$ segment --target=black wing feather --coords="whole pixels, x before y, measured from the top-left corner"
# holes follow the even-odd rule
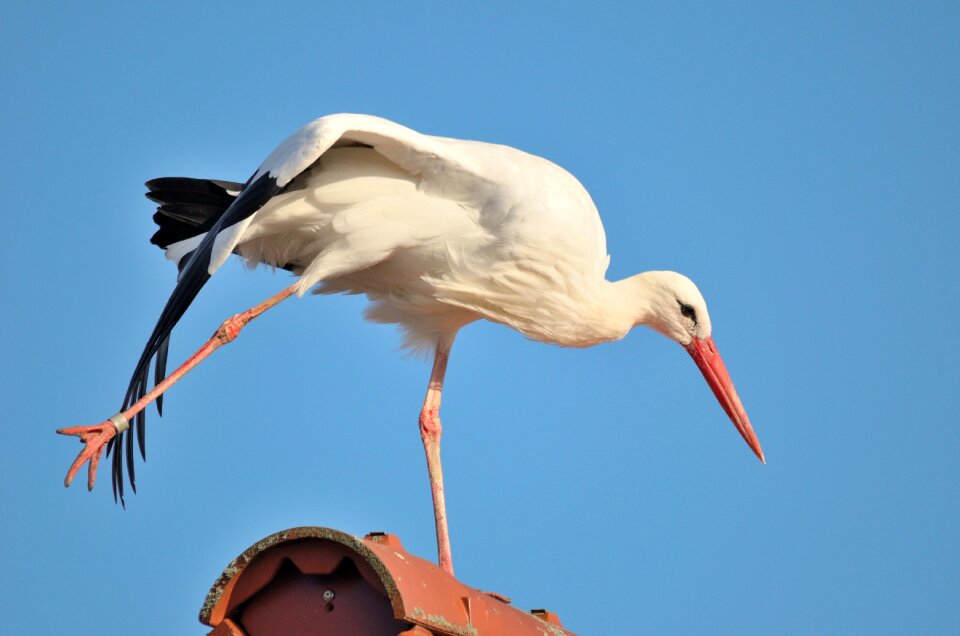
[[[244,188],[243,184],[227,181],[173,177],[165,177],[147,182],[147,187],[151,190],[146,193],[147,198],[160,204],[152,219],[159,227],[150,242],[164,248],[174,243],[208,232],[234,201],[237,193]]]
[[[154,385],[157,385],[165,379],[166,367],[168,358],[170,337],[168,335],[161,343],[156,355],[155,362],[154,381]],[[162,409],[163,395],[161,394],[156,401],[156,406],[158,415],[162,416]],[[142,436],[141,438],[141,445],[144,444]],[[142,448],[140,452],[144,452]]]
[[[156,356],[155,377],[165,375],[166,347],[171,331],[210,277],[208,272],[215,237],[222,231],[251,216],[280,191],[276,178],[267,173],[247,182],[235,200],[223,190],[232,189],[238,184],[213,181],[209,188],[211,194],[220,193],[231,198],[227,208],[212,224],[198,247],[185,258],[177,284],[163,309],[136,365],[120,411],[125,411],[146,394],[151,360]],[[124,504],[124,468],[120,450],[126,436],[126,461],[131,487],[135,493],[133,450],[133,441],[130,437],[135,433],[139,441],[141,455],[145,460],[145,409],[138,413],[131,429],[119,434],[109,443],[108,452],[114,452],[112,477],[115,498]],[[164,200],[163,190],[169,187],[174,191],[184,189],[170,186],[187,185],[195,189],[202,180],[179,180],[190,184],[176,183],[177,177],[152,180],[146,184],[154,200],[161,199],[161,208],[158,214],[163,214]]]

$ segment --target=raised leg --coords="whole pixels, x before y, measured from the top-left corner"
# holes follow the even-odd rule
[[[441,340],[437,345],[433,367],[424,403],[419,418],[420,431],[425,450],[434,508],[438,549],[438,561],[441,568],[453,576],[452,558],[445,505],[442,470],[440,456],[440,441],[442,429],[439,413],[443,383],[449,355],[453,340]]]
[[[96,425],[58,429],[56,433],[72,436],[77,436],[85,446],[74,461],[69,470],[64,481],[64,486],[69,487],[83,464],[89,461],[88,480],[88,491],[93,489],[96,477],[96,471],[105,446],[112,438],[129,427],[130,420],[218,348],[234,340],[245,325],[272,307],[296,293],[298,286],[297,282],[272,297],[250,309],[226,320],[217,330],[210,340],[177,369],[127,410],[113,416],[106,421]]]

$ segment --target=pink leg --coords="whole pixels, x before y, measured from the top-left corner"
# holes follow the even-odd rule
[[[220,347],[234,340],[246,324],[280,302],[288,298],[298,290],[296,283],[254,307],[228,319],[222,324],[208,342],[195,353],[182,365],[127,410],[100,424],[59,429],[56,433],[78,437],[85,446],[71,465],[63,484],[69,487],[83,464],[89,461],[88,482],[88,491],[93,489],[96,477],[96,471],[105,445],[121,430],[125,430],[130,420],[207,357]]]
[[[439,566],[453,576],[452,558],[445,505],[442,470],[440,458],[440,441],[442,429],[439,413],[443,383],[450,350],[452,345],[452,340],[441,340],[437,346],[434,363],[424,403],[419,419],[421,435],[425,450],[431,487],[435,517]]]

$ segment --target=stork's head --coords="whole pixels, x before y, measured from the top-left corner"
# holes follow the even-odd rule
[[[636,291],[640,296],[640,308],[636,323],[646,325],[684,346],[695,362],[721,405],[743,438],[759,458],[765,463],[763,452],[721,357],[712,339],[712,328],[705,302],[695,283],[677,272],[648,272],[634,277]]]
[[[678,273],[666,271],[655,271],[642,274],[636,278],[642,282],[640,292],[645,303],[638,321],[686,347],[697,338],[703,339],[711,337],[712,328],[705,301],[699,290],[691,280]]]

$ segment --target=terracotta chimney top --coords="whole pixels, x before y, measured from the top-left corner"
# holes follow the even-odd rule
[[[374,531],[362,539],[333,529],[317,527],[299,527],[273,534],[255,543],[228,566],[211,589],[200,612],[200,622],[213,628],[208,636],[271,636],[277,634],[313,635],[346,634],[420,636],[469,636],[506,635],[575,636],[563,628],[555,614],[539,609],[528,613],[514,608],[507,597],[470,588],[431,563],[409,554],[396,536]]]

